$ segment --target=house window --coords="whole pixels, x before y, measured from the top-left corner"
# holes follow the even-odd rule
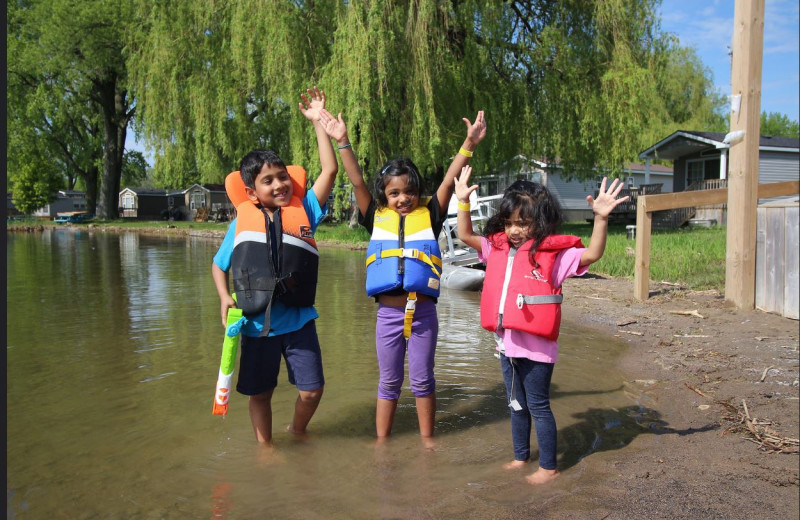
[[[123,209],[135,209],[135,198],[133,194],[127,193],[122,196],[121,205]]]
[[[205,195],[200,191],[196,191],[191,193],[190,198],[190,209],[194,210],[201,207],[205,207],[206,203]]]
[[[695,183],[705,180],[716,179],[720,179],[720,160],[718,156],[714,158],[706,159],[700,159],[687,161],[686,172],[687,187]]]

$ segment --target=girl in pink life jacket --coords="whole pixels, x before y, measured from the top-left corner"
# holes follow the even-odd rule
[[[539,469],[526,477],[530,484],[545,484],[558,476],[556,457],[556,423],[550,407],[549,390],[552,373],[557,358],[562,299],[561,284],[567,278],[586,274],[589,265],[600,259],[605,249],[609,213],[630,197],[617,198],[623,185],[617,178],[607,189],[604,177],[597,198],[588,195],[587,200],[594,213],[594,226],[589,246],[585,247],[577,236],[560,235],[556,233],[563,219],[559,204],[543,185],[523,180],[516,181],[506,189],[498,211],[487,223],[483,236],[474,233],[470,216],[469,195],[479,187],[468,185],[472,167],[465,166],[455,181],[455,193],[458,200],[458,236],[467,245],[479,251],[479,259],[486,262],[486,276],[481,297],[481,326],[494,332],[511,413],[511,424],[514,459],[503,466],[507,469],[523,468],[529,463],[531,425],[535,424],[539,453]]]

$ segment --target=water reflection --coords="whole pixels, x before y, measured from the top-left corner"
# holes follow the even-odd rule
[[[514,480],[499,467],[512,457],[509,422],[500,372],[490,335],[478,327],[479,294],[445,291],[439,301],[440,335],[436,356],[437,398],[437,448],[430,452],[419,443],[413,397],[405,384],[390,443],[374,444],[374,415],[377,375],[374,336],[376,304],[364,295],[363,253],[325,247],[321,252],[318,328],[327,382],[323,400],[304,441],[292,437],[281,428],[289,423],[296,394],[282,370],[273,400],[276,450],[269,456],[254,442],[245,397],[234,395],[226,419],[210,415],[223,335],[210,267],[219,240],[98,233],[60,229],[37,234],[9,234],[7,241],[8,282],[7,385],[8,518],[257,518],[429,518],[509,512],[522,503],[562,493],[582,478],[581,462],[594,452],[624,448],[638,434],[671,432],[654,411],[639,406],[613,365],[622,345],[570,324],[564,325],[560,358],[553,377],[553,407],[559,426],[560,464],[566,476],[558,486],[532,494],[521,479]]]

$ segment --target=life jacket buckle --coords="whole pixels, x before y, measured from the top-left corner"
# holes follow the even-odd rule
[[[521,293],[517,295],[516,302],[517,307],[521,310],[523,308],[524,302],[524,297]]]

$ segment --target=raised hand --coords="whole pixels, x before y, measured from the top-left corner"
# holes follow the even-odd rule
[[[338,114],[338,120],[324,108],[320,110],[320,115],[319,120],[328,136],[338,142],[346,139],[347,135],[347,128],[345,123],[342,118],[341,113]]]
[[[478,144],[486,136],[486,124],[483,111],[479,111],[477,115],[474,123],[472,123],[466,118],[462,118],[467,127],[467,138],[471,140],[474,144]]]
[[[319,120],[321,110],[324,109],[326,100],[324,91],[314,86],[313,89],[307,89],[305,94],[301,94],[301,101],[299,104],[299,109],[306,119],[313,122]]]
[[[606,185],[607,179],[605,176],[601,183],[596,200],[591,195],[587,196],[587,200],[595,215],[602,217],[608,217],[615,207],[624,202],[629,200],[629,196],[617,198],[624,185],[619,179],[615,179],[606,191]]]
[[[457,200],[463,203],[469,203],[470,195],[480,187],[477,185],[468,186],[468,182],[470,178],[472,169],[471,166],[467,165],[462,168],[460,176],[454,179],[455,187],[455,193]]]

